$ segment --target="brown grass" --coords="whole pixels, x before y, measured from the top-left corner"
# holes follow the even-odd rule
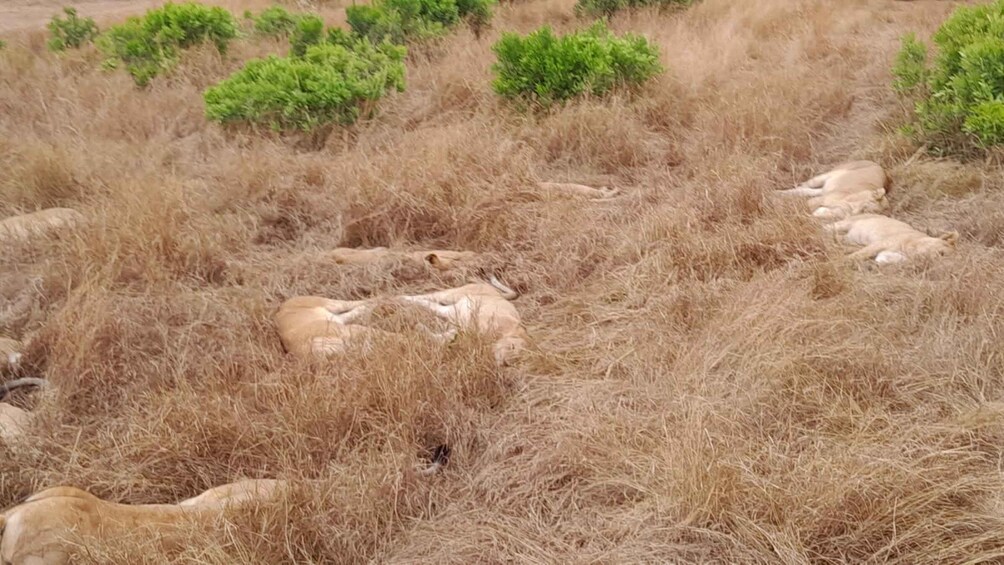
[[[889,90],[889,68],[902,32],[930,33],[957,2],[879,0],[706,0],[680,13],[639,12],[614,18],[614,29],[645,34],[659,45],[668,71],[638,95],[578,102],[542,115],[521,115],[497,100],[490,90],[491,45],[501,31],[576,27],[571,0],[528,0],[501,6],[494,30],[479,41],[463,30],[410,61],[408,90],[385,101],[377,118],[330,136],[319,151],[288,140],[219,130],[202,117],[201,90],[251,57],[279,49],[274,42],[241,41],[225,59],[208,49],[191,54],[176,72],[139,91],[124,74],[98,71],[93,51],[54,57],[36,31],[13,36],[0,56],[0,214],[56,205],[77,207],[93,220],[86,229],[36,250],[0,250],[0,332],[34,337],[26,362],[57,385],[55,394],[36,403],[40,421],[22,443],[0,448],[0,503],[10,504],[39,487],[71,483],[118,502],[171,502],[243,476],[290,479],[293,492],[271,505],[233,517],[223,537],[172,556],[151,555],[140,542],[90,547],[85,561],[145,563],[489,563],[844,562],[956,563],[1004,560],[1004,450],[1004,300],[1000,168],[911,158],[916,148],[892,133],[903,110]],[[515,368],[495,369],[487,342],[469,334],[443,349],[409,330],[384,353],[302,364],[283,354],[270,318],[279,301],[299,293],[350,298],[432,290],[458,281],[411,270],[338,267],[317,258],[324,249],[348,245],[402,245],[476,250],[526,292],[517,303],[535,343]],[[893,171],[892,214],[927,229],[955,228],[964,235],[957,253],[941,261],[884,269],[847,264],[802,207],[770,195],[849,157],[878,159]],[[541,199],[532,188],[538,179],[617,185],[628,196],[604,203]],[[410,473],[439,442],[453,445],[452,461],[441,475],[422,480]],[[411,328],[410,314],[390,311],[384,326]],[[339,3],[324,3],[320,10],[331,24],[343,18]],[[235,11],[265,3],[232,0]]]

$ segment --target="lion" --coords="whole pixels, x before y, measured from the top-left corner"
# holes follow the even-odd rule
[[[116,541],[139,535],[148,536],[166,550],[182,547],[192,542],[189,528],[194,525],[205,531],[213,531],[222,527],[221,518],[226,507],[268,499],[281,483],[272,479],[241,481],[211,489],[196,497],[174,504],[123,504],[106,501],[84,490],[67,486],[53,487],[36,493],[20,504],[6,510],[0,516],[0,559],[4,565],[67,565],[75,549],[88,540]]]
[[[418,305],[449,321],[459,327],[476,330],[490,335],[496,339],[492,349],[497,364],[501,366],[507,365],[515,355],[525,348],[529,336],[522,325],[520,314],[510,301],[518,297],[518,293],[505,285],[492,275],[487,282],[481,281],[463,286],[420,295],[402,296],[398,298],[408,303]]]
[[[615,197],[620,194],[619,189],[607,187],[596,188],[585,185],[574,183],[544,182],[538,182],[538,188],[547,196],[552,198],[560,196],[580,197],[586,197],[593,201],[597,201],[608,200]]]
[[[23,434],[25,429],[31,424],[31,415],[29,412],[11,404],[0,402],[0,438],[4,443],[8,443]]]
[[[23,349],[22,343],[16,340],[8,338],[0,337],[0,373],[10,370],[15,370],[19,367]]]
[[[0,562],[4,565],[68,565],[74,551],[93,539],[108,543],[134,536],[142,536],[158,544],[164,552],[192,544],[190,533],[193,526],[207,532],[221,531],[223,513],[228,509],[271,499],[277,491],[288,486],[286,481],[271,479],[244,479],[209,489],[198,495],[173,504],[123,504],[106,501],[85,490],[70,486],[59,486],[45,489],[29,497],[21,503],[0,513]],[[416,473],[426,478],[437,473],[448,463],[451,450],[447,445],[435,447],[431,464]]]
[[[320,357],[343,352],[351,341],[364,341],[377,337],[389,337],[397,334],[353,322],[372,311],[379,303],[373,300],[337,300],[314,296],[296,296],[284,302],[274,316],[281,341],[286,351],[300,358]],[[451,340],[456,334],[456,329],[441,333],[430,333],[436,341],[445,342]]]
[[[841,164],[829,171],[812,178],[793,189],[778,191],[783,194],[799,196],[809,196],[807,203],[813,211],[813,216],[824,219],[835,220],[857,214],[882,212],[889,207],[886,195],[891,186],[891,179],[880,165],[871,161],[853,161]]]
[[[880,264],[897,263],[916,257],[935,257],[945,255],[954,249],[959,237],[956,231],[946,232],[934,237],[915,229],[904,222],[878,214],[859,214],[836,222],[827,226],[827,230],[838,235],[842,235],[847,243],[863,246],[848,257],[855,260],[874,258],[875,262]]]
[[[179,506],[219,507],[229,503],[250,501],[259,498],[270,496],[283,485],[283,481],[271,479],[244,479],[235,482],[212,488],[194,497],[178,502]]]
[[[84,217],[80,212],[67,208],[49,208],[35,212],[6,218],[0,221],[0,244],[7,244],[28,242],[37,238],[46,237],[59,232],[73,229],[84,222]]]
[[[477,258],[478,254],[468,251],[436,250],[414,251],[393,250],[386,247],[378,247],[369,249],[347,248],[336,248],[327,254],[338,264],[363,265],[377,263],[389,258],[401,259],[414,264],[423,265],[428,265],[440,271],[446,271],[469,264]]]
[[[0,401],[0,438],[6,443],[23,434],[25,429],[31,424],[33,414],[16,406]],[[4,399],[8,393],[16,389],[29,386],[45,387],[47,382],[43,379],[30,377],[25,377],[0,384],[0,400]]]

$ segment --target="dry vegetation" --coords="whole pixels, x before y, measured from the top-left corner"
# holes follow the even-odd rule
[[[101,72],[95,52],[47,54],[42,29],[10,35],[0,65],[0,216],[55,205],[77,207],[93,220],[84,231],[38,250],[0,249],[0,334],[35,337],[26,362],[54,383],[57,391],[34,406],[41,418],[23,442],[0,447],[0,505],[7,506],[43,485],[72,484],[119,502],[172,502],[240,477],[289,478],[297,485],[288,498],[241,516],[213,549],[171,556],[176,563],[464,563],[845,562],[954,563],[1004,560],[1004,278],[1004,177],[996,166],[911,158],[916,149],[893,132],[904,112],[889,89],[889,68],[903,31],[932,32],[957,3],[931,0],[706,0],[685,12],[618,15],[612,29],[643,33],[659,44],[668,72],[635,98],[582,101],[534,118],[511,111],[490,93],[491,44],[502,30],[528,31],[543,23],[573,29],[572,0],[525,0],[501,6],[492,32],[478,40],[465,30],[409,58],[408,90],[387,100],[376,119],[333,134],[319,151],[310,142],[225,132],[204,120],[201,91],[251,57],[281,49],[270,41],[238,41],[224,59],[208,48],[188,57],[177,72],[140,91],[126,74]],[[318,259],[323,249],[396,244],[484,251],[525,294],[517,303],[533,340],[533,351],[512,368],[495,369],[487,342],[466,335],[444,350],[420,337],[386,344],[392,353],[306,364],[284,355],[270,317],[281,300],[299,293],[346,298],[426,291],[455,282],[431,273],[337,266]],[[957,253],[936,263],[878,269],[846,263],[801,206],[770,195],[850,157],[878,160],[894,175],[891,215],[928,228],[956,228],[964,235]],[[628,194],[611,202],[548,201],[533,195],[537,179],[612,184]],[[139,546],[91,547],[84,562],[165,563]],[[410,473],[432,445],[454,446],[448,469],[429,480]],[[343,21],[343,6],[327,2],[319,10],[332,25]],[[265,2],[234,0],[220,3],[239,13]],[[408,314],[389,312],[385,324],[411,327]]]

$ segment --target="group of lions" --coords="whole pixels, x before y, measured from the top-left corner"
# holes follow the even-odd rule
[[[284,301],[274,317],[282,344],[289,353],[302,358],[327,356],[344,352],[351,342],[366,344],[378,336],[385,337],[392,336],[390,332],[358,323],[359,319],[369,314],[379,305],[391,303],[419,306],[451,324],[450,328],[443,332],[428,332],[432,338],[441,343],[450,342],[461,329],[484,333],[494,340],[493,352],[496,363],[501,366],[506,365],[525,347],[528,336],[522,324],[520,314],[510,301],[518,297],[518,293],[502,283],[492,274],[487,280],[425,294],[363,300],[339,300],[316,296],[297,296]],[[421,252],[407,255],[422,257],[430,264],[444,269],[441,257],[450,257],[454,252]],[[369,253],[377,250],[338,249],[335,253],[345,253],[355,258],[371,254],[375,261],[381,253]]]
[[[23,245],[58,234],[70,232],[84,223],[84,217],[79,211],[68,208],[49,208],[34,212],[10,217],[0,220],[0,246],[12,246]],[[0,438],[7,442],[20,435],[31,421],[31,413],[10,403],[2,402],[10,392],[16,389],[29,386],[44,386],[44,380],[35,378],[25,377],[5,382],[0,387]],[[0,336],[0,375],[17,373],[24,346],[20,341]]]
[[[510,301],[518,298],[518,293],[504,284],[494,275],[472,280],[464,286],[444,289],[426,294],[362,300],[342,300],[318,296],[296,296],[285,301],[274,315],[281,341],[286,351],[300,358],[323,357],[344,352],[351,342],[365,345],[375,337],[389,337],[391,333],[358,322],[380,304],[417,305],[449,323],[451,328],[443,332],[426,332],[439,343],[449,342],[462,330],[481,333],[493,340],[493,356],[498,366],[508,365],[527,345],[528,337],[519,313]],[[406,251],[377,247],[368,249],[339,248],[327,253],[325,257],[337,264],[354,265],[375,265],[391,257],[416,265],[424,265],[440,271],[461,270],[470,267],[478,255],[469,251],[432,250],[428,251]],[[617,189],[606,187],[597,188],[575,183],[553,182],[537,182],[537,189],[542,196],[552,198],[570,198],[583,197],[593,201],[607,200],[620,194]]]
[[[823,228],[836,236],[841,236],[846,244],[860,247],[847,257],[856,260],[874,259],[877,264],[900,263],[914,258],[943,256],[953,250],[960,234],[956,232],[946,232],[935,236],[919,231],[908,224],[881,214],[889,205],[886,195],[892,180],[880,165],[871,161],[853,161],[842,164],[827,172],[814,177],[792,189],[778,191],[783,194],[809,197],[808,202],[814,216],[831,222]]]
[[[76,487],[59,486],[43,490],[0,514],[0,562],[4,565],[63,565],[69,562],[74,551],[89,539],[115,540],[134,535],[148,537],[166,551],[186,544],[187,527],[207,531],[220,531],[224,509],[268,499],[284,482],[270,479],[249,479],[212,488],[198,496],[173,504],[121,504],[107,501]],[[519,294],[491,273],[468,278],[469,284],[422,294],[355,300],[340,300],[317,296],[296,296],[282,302],[274,316],[279,339],[287,353],[302,358],[325,357],[346,352],[350,344],[365,345],[375,337],[393,337],[394,333],[366,325],[362,321],[379,305],[393,304],[418,307],[449,323],[446,331],[428,333],[439,343],[451,342],[460,331],[478,332],[491,338],[493,357],[499,366],[507,365],[526,346],[529,338],[517,309],[511,303]],[[389,259],[442,271],[469,273],[479,256],[470,251],[403,251],[380,247],[368,249],[340,248],[327,252],[326,258],[339,265],[378,265]],[[83,222],[83,216],[73,209],[55,208],[0,220],[0,244],[23,243],[75,228]],[[606,200],[619,194],[616,189],[590,187],[576,183],[537,183],[540,194],[546,198],[564,197]],[[31,414],[11,404],[0,402],[0,436],[6,443],[19,436],[30,422]],[[22,343],[0,337],[0,373],[18,373]],[[19,377],[0,385],[0,401],[12,390],[28,386],[45,386],[43,378]],[[436,473],[449,458],[449,446],[438,446],[430,466],[416,472],[423,477]]]
[[[0,563],[7,565],[64,565],[82,540],[97,537],[110,540],[145,530],[166,549],[184,545],[186,526],[209,531],[219,527],[225,507],[263,500],[271,496],[284,482],[270,479],[250,479],[215,487],[195,497],[173,504],[128,505],[109,502],[74,487],[61,486],[43,490],[0,514]],[[350,345],[362,345],[364,352],[373,339],[397,335],[365,324],[364,319],[380,305],[415,306],[449,323],[447,331],[425,331],[438,343],[450,343],[461,330],[482,333],[491,339],[494,359],[500,367],[509,364],[527,345],[529,337],[512,302],[519,294],[492,274],[482,273],[465,285],[422,294],[347,300],[316,296],[295,296],[282,302],[273,316],[279,339],[287,353],[300,358],[319,358],[345,353]],[[880,213],[888,208],[889,177],[881,166],[871,161],[848,162],[781,193],[807,197],[813,216],[829,221],[826,229],[860,248],[849,255],[855,259],[873,259],[878,263],[894,263],[917,257],[943,255],[954,247],[959,234],[952,232],[933,237]],[[337,265],[378,265],[389,259],[441,271],[470,273],[479,256],[470,251],[406,251],[380,247],[367,249],[337,248],[324,256]],[[75,210],[55,208],[0,221],[0,244],[26,241],[80,225],[84,218]],[[543,196],[583,197],[592,200],[605,200],[617,195],[617,190],[567,183],[537,183]],[[31,418],[29,412],[0,401],[0,435],[6,442],[20,434]],[[16,373],[21,344],[5,338],[0,339],[0,372]],[[23,376],[0,385],[0,400],[19,387],[45,385],[45,380]],[[422,476],[437,472],[448,456],[448,446],[440,446],[431,466],[419,472]]]

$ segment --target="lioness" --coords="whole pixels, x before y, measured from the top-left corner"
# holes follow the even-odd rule
[[[403,301],[421,306],[458,326],[482,332],[497,338],[493,346],[493,352],[497,365],[507,365],[512,357],[524,348],[528,339],[528,335],[522,325],[519,313],[509,301],[518,297],[518,293],[500,282],[493,274],[487,282],[479,282],[427,294],[398,297]]]
[[[350,340],[368,339],[377,336],[389,336],[393,333],[352,322],[372,311],[378,303],[371,300],[343,301],[314,296],[298,296],[285,301],[274,316],[281,340],[286,350],[296,356],[303,358],[339,353],[345,350]],[[457,331],[453,330],[446,332],[432,335],[434,339],[444,342],[452,338]]]
[[[881,212],[889,206],[885,195],[891,185],[891,180],[880,165],[871,161],[854,161],[841,164],[827,172],[812,178],[793,189],[779,191],[780,193],[801,196],[810,196],[808,203],[813,212],[813,216],[826,219],[840,219],[856,214]]]
[[[285,485],[285,481],[269,479],[245,479],[209,489],[201,494],[174,504],[153,504],[133,505],[108,502],[84,490],[68,486],[59,486],[40,491],[19,504],[0,513],[0,564],[5,565],[67,565],[74,549],[92,539],[110,542],[138,535],[147,536],[165,551],[191,543],[186,526],[196,525],[205,531],[212,531],[222,526],[220,519],[226,507],[266,500]],[[435,449],[432,464],[417,472],[421,477],[435,474],[448,462],[450,447],[442,445]]]
[[[8,338],[0,337],[0,372],[16,369],[21,361],[23,345],[19,341]]]
[[[84,218],[80,212],[67,208],[50,208],[35,212],[6,218],[0,221],[0,244],[8,244],[16,242],[26,242],[38,237],[44,237],[65,229],[71,229],[82,223]]]
[[[883,264],[901,262],[913,257],[926,256],[942,256],[953,250],[959,236],[958,232],[947,232],[937,237],[930,236],[901,221],[877,214],[858,214],[831,224],[826,229],[836,234],[842,234],[847,243],[865,246],[849,255],[851,259],[874,259],[876,263]]]
[[[250,501],[259,498],[269,496],[285,483],[281,481],[272,479],[245,479],[239,481],[212,488],[195,497],[184,500],[178,503],[179,506],[214,506],[218,507],[229,503]]]
[[[619,194],[619,190],[615,188],[604,187],[596,188],[585,185],[573,183],[538,182],[538,186],[544,194],[550,197],[561,196],[583,196],[595,201],[611,199]]]
[[[74,549],[90,538],[111,542],[139,535],[148,536],[164,549],[176,548],[192,543],[185,526],[196,524],[207,531],[222,526],[219,520],[226,505],[245,503],[268,498],[276,489],[278,482],[273,480],[249,480],[218,487],[178,504],[152,504],[134,505],[109,502],[81,489],[63,486],[43,490],[0,514],[0,555],[3,565],[63,565],[68,563]]]
[[[434,250],[422,251],[408,251],[394,250],[383,247],[377,247],[368,249],[346,248],[337,248],[328,253],[337,264],[372,264],[388,258],[400,258],[416,264],[426,264],[443,271],[469,263],[477,257],[477,253],[466,251]]]
[[[31,422],[32,414],[16,406],[0,401],[0,438],[7,442],[23,434],[25,429]],[[4,399],[10,391],[27,386],[45,386],[47,382],[43,379],[27,377],[10,381],[0,384],[0,400]]]
[[[31,424],[31,413],[11,404],[0,402],[0,438],[6,443],[23,434],[25,429]]]

